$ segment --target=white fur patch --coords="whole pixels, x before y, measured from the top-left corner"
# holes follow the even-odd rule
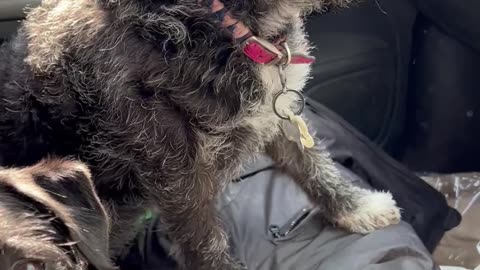
[[[370,192],[366,195],[358,200],[358,208],[352,212],[340,217],[337,221],[337,224],[348,231],[363,234],[367,234],[377,229],[380,229],[400,222],[401,218],[400,210],[397,206],[390,193],[382,192]]]

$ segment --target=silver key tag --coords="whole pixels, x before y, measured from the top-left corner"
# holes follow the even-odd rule
[[[292,141],[292,142],[296,143],[300,150],[302,151],[304,150],[304,146],[301,140],[301,134],[299,128],[289,120],[282,120],[281,127],[282,131],[288,140]]]

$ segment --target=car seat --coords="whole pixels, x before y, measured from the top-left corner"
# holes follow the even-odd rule
[[[310,98],[322,103],[339,114],[389,153],[416,171],[454,172],[475,171],[480,169],[480,144],[476,140],[480,135],[480,78],[478,74],[480,64],[480,2],[473,0],[460,1],[452,0],[418,0],[414,1],[380,0],[366,0],[340,12],[332,11],[322,15],[318,14],[310,18],[307,29],[314,44],[317,61],[313,69],[313,78],[306,90]]]

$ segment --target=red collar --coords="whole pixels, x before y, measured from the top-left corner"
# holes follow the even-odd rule
[[[285,51],[285,47],[273,44],[265,40],[259,38],[255,36],[253,36],[244,41],[243,50],[245,55],[255,62],[259,64],[269,65],[276,64],[311,64],[316,61],[314,57],[302,54],[295,53],[291,54],[291,58],[289,61],[288,56],[289,54]]]
[[[222,27],[230,33],[234,41],[242,43],[243,51],[245,55],[256,63],[265,65],[284,64],[310,64],[316,61],[314,57],[302,54],[287,52],[284,46],[280,44],[282,42],[275,42],[278,44],[274,44],[268,41],[255,36],[253,34],[247,26],[233,17],[230,11],[227,10],[223,3],[219,0],[198,0],[199,3],[207,6],[211,11],[215,19],[219,21]],[[286,41],[283,40],[282,43]]]

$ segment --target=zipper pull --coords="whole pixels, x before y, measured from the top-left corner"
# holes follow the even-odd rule
[[[277,239],[281,237],[280,233],[279,235],[280,230],[279,226],[275,225],[270,225],[269,227],[269,231],[271,232],[274,239]]]
[[[295,229],[304,219],[308,217],[311,212],[311,210],[303,208],[297,215],[295,215],[291,220],[290,218],[289,222],[280,228],[278,225],[272,225],[268,228],[272,234],[272,238],[277,239],[285,237]]]

